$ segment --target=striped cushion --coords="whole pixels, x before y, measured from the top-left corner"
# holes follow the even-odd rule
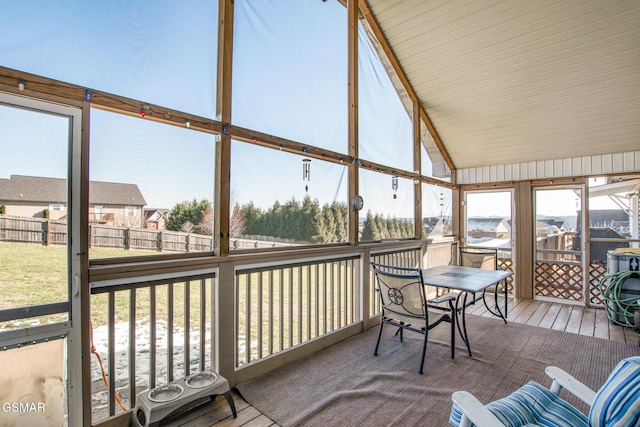
[[[487,408],[506,426],[511,427],[540,426],[569,426],[573,427],[588,426],[587,417],[569,404],[536,382],[531,381],[507,397],[487,404]],[[454,426],[459,426],[462,413],[454,406],[451,413],[449,422]]]
[[[603,386],[597,393],[589,415],[590,425],[594,427],[623,427],[640,425],[640,357],[632,357],[623,360],[616,366]]]

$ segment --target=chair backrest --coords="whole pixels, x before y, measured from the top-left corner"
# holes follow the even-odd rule
[[[604,384],[597,393],[589,414],[589,426],[594,427],[611,427],[636,426],[640,425],[640,356],[625,358],[616,366]]]
[[[498,258],[497,249],[491,249],[467,247],[459,247],[459,265],[461,266],[485,269],[490,270],[498,270]]]
[[[427,315],[426,308],[426,303],[421,269],[417,268],[407,268],[384,265],[372,262],[371,263],[376,279],[376,289],[379,293],[382,305],[384,309],[401,315],[419,318],[423,318]]]

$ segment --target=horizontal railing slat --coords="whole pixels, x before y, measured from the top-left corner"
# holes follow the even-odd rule
[[[10,321],[34,317],[37,317],[55,314],[65,313],[69,312],[69,302],[57,302],[55,303],[43,304],[0,310],[0,322]]]

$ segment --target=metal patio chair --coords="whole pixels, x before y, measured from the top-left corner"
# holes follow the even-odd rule
[[[463,391],[454,392],[452,396],[453,404],[449,423],[455,427],[483,427],[560,426],[583,427],[627,427],[640,425],[640,356],[624,359],[616,366],[602,387],[596,392],[591,389],[558,367],[546,367],[546,373],[552,378],[552,384],[549,390],[533,380],[505,398],[484,405],[470,393]],[[562,389],[566,389],[587,404],[590,408],[588,417],[560,397]]]
[[[428,338],[428,331],[443,322],[448,322],[451,326],[451,357],[454,358],[455,333],[454,296],[449,296],[437,299],[439,304],[448,303],[448,309],[437,311],[429,309],[429,302],[426,300],[421,268],[408,268],[389,266],[371,262],[376,280],[376,290],[379,294],[382,306],[382,312],[380,328],[374,354],[377,356],[384,325],[388,324],[398,328],[396,333],[402,342],[404,330],[409,330],[424,335],[423,345],[419,373],[422,375]]]
[[[459,247],[459,266],[478,268],[492,270],[498,270],[498,256],[497,249],[468,247]],[[485,306],[490,313],[501,318],[506,322],[508,308],[507,293],[507,285],[505,280],[504,284],[498,283],[484,290],[482,294],[482,299]],[[504,313],[498,304],[498,298],[500,294],[504,294]],[[490,303],[487,300],[487,294],[492,295],[494,300]],[[474,294],[473,303],[477,300]]]

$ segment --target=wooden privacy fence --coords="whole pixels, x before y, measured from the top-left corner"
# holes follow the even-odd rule
[[[0,215],[0,241],[20,243],[27,243],[47,245],[66,245],[67,239],[67,227],[66,222],[51,220],[43,218],[29,218]]]
[[[211,236],[169,231],[140,230],[97,224],[89,224],[89,247],[95,247],[148,250],[178,252],[196,252],[212,250],[213,240]],[[67,222],[38,218],[15,217],[0,215],[0,241],[47,245],[67,245]]]

